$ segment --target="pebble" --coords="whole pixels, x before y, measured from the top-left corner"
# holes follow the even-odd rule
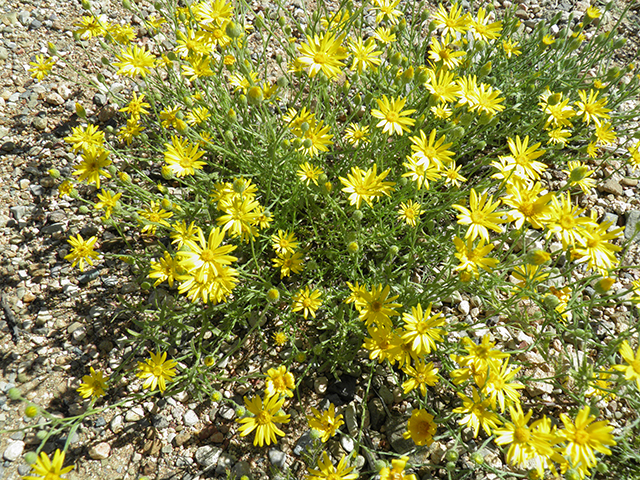
[[[194,458],[197,464],[205,469],[211,468],[217,464],[221,455],[222,451],[220,448],[215,448],[206,444],[205,446],[199,447],[194,454]]]
[[[324,376],[320,376],[314,380],[314,388],[315,392],[319,395],[324,395],[326,392],[328,384],[328,379]]]
[[[235,414],[235,410],[227,405],[222,405],[218,411],[218,415],[222,418],[226,420],[231,420],[234,418]]]
[[[271,464],[281,469],[284,469],[286,465],[287,455],[283,452],[277,449],[273,448],[268,451],[268,457]]]
[[[8,461],[12,462],[17,460],[21,456],[25,446],[25,442],[21,441],[15,441],[10,443],[9,443],[3,454],[3,458]]]
[[[625,241],[629,241],[633,236],[634,240],[634,244],[640,242],[640,232],[635,231],[639,229],[640,215],[640,210],[633,209],[627,212],[626,219],[626,223],[625,227],[624,236]]]
[[[125,421],[128,422],[136,422],[140,420],[144,417],[144,410],[140,407],[133,407],[132,409],[128,411],[125,415]]]
[[[235,475],[235,478],[239,478],[246,477],[251,478],[251,470],[249,462],[245,461],[239,461],[233,466],[232,471],[232,476]]]
[[[59,106],[64,104],[64,100],[61,95],[55,92],[49,92],[45,97],[45,102],[51,105],[58,106]]]
[[[199,421],[199,419],[196,413],[193,410],[189,410],[184,414],[183,419],[185,425],[190,427],[196,425]]]
[[[88,452],[90,457],[95,460],[103,460],[109,457],[110,452],[111,448],[109,444],[105,442],[100,442],[90,448]]]
[[[231,454],[225,452],[220,454],[215,471],[216,475],[221,475],[226,473],[226,470],[231,470],[236,460]]]
[[[459,303],[458,307],[458,311],[463,314],[465,315],[469,314],[470,310],[470,304],[467,300],[463,300]]]
[[[345,452],[350,453],[354,450],[355,446],[355,444],[354,440],[350,436],[344,435],[340,437],[340,443]]]

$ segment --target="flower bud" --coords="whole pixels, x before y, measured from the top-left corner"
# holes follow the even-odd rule
[[[82,8],[85,10],[89,10],[91,9],[91,5],[89,1],[90,0],[82,0],[81,3]]]
[[[21,397],[20,391],[15,387],[13,387],[8,390],[7,395],[11,400],[19,400]]]
[[[60,172],[59,170],[55,168],[52,168],[48,170],[48,173],[51,178],[56,179],[60,178]]]
[[[305,138],[303,142],[302,141],[302,146],[306,149],[310,149],[313,145],[313,141],[309,138]]]
[[[312,352],[313,352],[315,356],[321,356],[323,352],[323,348],[321,344],[317,344],[313,347]]]
[[[238,418],[242,417],[246,415],[246,408],[242,406],[237,406],[235,410],[235,414]]]
[[[396,52],[390,57],[389,61],[392,65],[396,66],[400,64],[402,60],[402,55],[400,52]]]
[[[31,404],[25,408],[25,415],[29,418],[33,418],[37,416],[39,412],[39,408],[35,405]]]
[[[413,66],[411,66],[405,70],[404,71],[401,77],[403,82],[406,83],[410,82],[414,77],[414,70]]]
[[[489,61],[483,65],[479,71],[478,74],[479,78],[484,77],[490,74],[492,70],[492,63],[493,62]]]
[[[229,21],[226,26],[225,31],[226,34],[231,38],[238,38],[242,36],[244,32],[244,30],[242,26],[235,22],[231,21]]]
[[[276,288],[272,288],[268,290],[267,295],[268,300],[272,302],[275,302],[279,300],[280,296],[279,290]]]
[[[560,299],[554,295],[552,294],[547,294],[549,295],[545,296],[543,302],[546,307],[550,310],[555,309],[560,303]]]
[[[89,209],[86,205],[82,205],[78,208],[78,212],[81,214],[87,214],[89,213]]]
[[[306,361],[307,356],[304,352],[300,352],[296,354],[295,359],[298,363],[302,363]]]
[[[449,449],[445,454],[445,459],[448,461],[452,462],[456,462],[457,461],[459,457],[459,453],[454,449]]]
[[[31,465],[35,464],[38,458],[38,456],[36,452],[29,451],[23,457],[26,464]]]
[[[472,461],[473,462],[478,465],[482,465],[484,462],[484,456],[479,452],[473,452],[470,457]]]
[[[261,88],[257,86],[252,86],[254,87],[249,88],[247,95],[248,99],[248,103],[252,105],[256,105],[260,104],[263,100],[263,92]]]
[[[216,390],[216,391],[213,392],[211,396],[211,401],[216,403],[221,401],[223,397],[221,392],[220,392]]]
[[[48,434],[49,433],[45,430],[39,430],[36,434],[36,438],[39,440],[43,440],[47,438]]]
[[[256,16],[254,21],[254,25],[256,29],[262,29],[264,26],[264,19],[262,15],[260,14]]]
[[[350,254],[353,254],[358,252],[359,250],[359,245],[357,241],[352,241],[347,245],[347,249]]]
[[[174,205],[169,199],[163,198],[161,202],[161,207],[166,210],[168,210],[168,211],[173,209]]]
[[[322,184],[322,189],[323,193],[328,194],[332,191],[332,183],[328,181]]]
[[[151,283],[146,281],[144,281],[140,284],[140,288],[145,291],[150,290],[151,288]]]
[[[125,172],[118,172],[118,176],[121,181],[127,183],[128,183],[131,181],[131,177]]]
[[[355,210],[352,216],[355,221],[357,222],[361,222],[364,216],[361,210]]]
[[[246,95],[242,94],[241,93],[238,97],[238,103],[243,106],[246,106],[248,102]]]
[[[626,38],[622,37],[616,39],[613,44],[614,49],[619,49],[623,46],[624,46],[626,42]]]
[[[526,262],[531,265],[541,265],[548,262],[550,260],[551,256],[549,253],[539,249],[528,253],[526,257]]]
[[[399,250],[399,247],[395,245],[392,245],[388,250],[388,256],[393,257],[394,257],[398,254]]]
[[[57,47],[51,42],[49,42],[47,43],[47,47],[48,53],[52,56],[56,56],[58,53]]]
[[[173,178],[173,172],[169,166],[166,165],[161,168],[161,173],[162,177],[166,180],[169,180]]]
[[[554,93],[548,97],[547,102],[548,104],[553,106],[554,105],[558,104],[562,98],[562,94],[558,92],[556,93]]]

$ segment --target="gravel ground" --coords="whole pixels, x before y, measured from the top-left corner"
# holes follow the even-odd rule
[[[70,170],[76,158],[63,140],[75,124],[74,105],[80,101],[102,123],[114,114],[104,95],[74,85],[79,76],[95,74],[94,68],[75,47],[70,29],[83,13],[79,1],[0,0],[0,287],[3,315],[0,325],[0,428],[21,428],[35,421],[22,417],[24,405],[12,402],[3,393],[17,385],[28,400],[67,417],[82,411],[75,390],[89,366],[119,363],[119,344],[128,320],[117,316],[118,295],[134,300],[142,297],[125,264],[103,261],[93,270],[80,274],[63,259],[69,249],[66,240],[71,234],[93,235],[98,232],[78,210],[77,202],[58,199],[55,182],[46,174],[50,167]],[[309,439],[305,432],[304,414],[310,405],[319,405],[329,389],[345,404],[348,431],[352,430],[355,412],[353,399],[362,401],[366,376],[357,379],[345,376],[337,386],[321,376],[302,386],[304,405],[293,403],[287,412],[293,414],[287,435],[275,448],[255,449],[235,434],[233,408],[194,401],[188,397],[160,399],[140,405],[128,405],[88,419],[75,434],[68,457],[77,465],[69,479],[133,479],[143,475],[165,479],[225,478],[225,468],[240,476],[250,473],[255,478],[275,478],[274,472],[283,466],[297,479],[305,472],[298,453]],[[411,405],[400,398],[398,386],[376,385],[376,395],[368,400],[370,429],[365,442],[376,447],[389,445],[397,451],[403,447],[397,433],[406,420],[401,416]],[[636,177],[624,170],[603,183],[602,191],[581,200],[632,231],[640,217],[640,200]],[[18,478],[30,470],[22,461],[22,453],[35,449],[39,442],[32,433],[17,432],[0,438],[0,478]],[[561,10],[566,22],[571,11],[584,12],[589,2],[543,1],[522,2],[516,13],[529,28]],[[46,53],[48,41],[54,43],[65,60],[59,64],[68,80],[33,81],[26,70],[36,54]],[[478,315],[473,298],[459,297],[448,304],[448,315],[462,317]],[[98,5],[111,21],[122,20],[141,25],[117,4],[103,0]],[[626,307],[602,311],[602,321],[612,323],[612,329],[624,327]],[[637,39],[640,22],[637,9],[618,30],[631,39]],[[440,463],[447,445],[436,443],[427,453],[434,463]],[[631,41],[617,59],[621,64],[629,61],[638,45]],[[608,405],[613,422],[627,415],[623,405]],[[349,452],[354,446],[347,435],[331,447]],[[626,257],[627,265],[640,263],[636,244]],[[544,397],[550,393],[532,383],[527,388],[530,394]],[[110,232],[99,231],[104,248],[108,248]],[[279,353],[274,351],[271,358],[261,359],[263,365],[277,362]],[[372,458],[359,457],[358,462],[371,468]],[[626,287],[635,277],[624,273],[622,280]],[[521,341],[506,331],[504,341]],[[294,1],[291,9],[305,8],[304,2]],[[252,368],[239,363],[225,368]],[[61,447],[66,439],[62,438],[50,448]],[[239,388],[224,396],[242,395]],[[545,363],[531,356],[532,365]],[[495,5],[501,8],[512,4],[507,1]],[[495,466],[501,464],[499,457],[492,456]],[[116,78],[111,89],[121,89]],[[435,472],[421,472],[428,479]],[[119,249],[116,241],[110,248]]]

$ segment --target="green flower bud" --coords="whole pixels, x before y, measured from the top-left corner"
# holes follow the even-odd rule
[[[454,449],[449,449],[445,454],[445,459],[448,461],[452,462],[456,462],[459,458],[459,453]]]
[[[245,416],[246,412],[246,408],[242,406],[237,406],[235,410],[235,416],[239,418]]]
[[[30,404],[32,405],[28,405],[25,409],[25,414],[28,418],[32,418],[36,417],[39,413],[39,409],[36,405]]]
[[[605,76],[606,81],[612,81],[616,79],[620,74],[620,69],[617,67],[613,67],[607,72],[606,77]]]
[[[254,25],[256,29],[262,29],[264,26],[264,19],[262,15],[260,14],[256,16],[254,21]]]
[[[460,139],[464,136],[465,132],[465,129],[459,126],[458,126],[451,131],[450,138],[452,140],[456,140]]]
[[[355,221],[357,222],[361,222],[364,216],[361,210],[355,210],[352,216]]]
[[[313,348],[312,350],[315,356],[321,356],[323,352],[323,348],[322,345],[318,344],[316,344]]]
[[[574,469],[570,469],[564,474],[566,480],[580,480],[581,478],[580,474],[575,470]]]
[[[306,149],[308,149],[312,147],[313,145],[313,141],[309,138],[305,138],[303,142],[302,141],[302,146]]]
[[[216,390],[212,393],[211,398],[212,402],[216,403],[221,401],[223,397],[222,393]]]
[[[288,81],[286,77],[285,76],[281,76],[277,79],[276,84],[277,86],[281,88],[285,88],[288,84]]]
[[[58,53],[57,47],[51,42],[49,42],[47,43],[47,47],[48,53],[52,56],[56,56]]]
[[[91,5],[89,1],[90,0],[82,0],[81,5],[84,10],[89,10],[91,9]]]
[[[471,461],[478,465],[482,465],[484,462],[484,457],[481,453],[477,452],[475,452],[471,454]]]
[[[281,26],[279,27],[284,27],[286,23],[286,18],[284,16],[280,16],[278,19],[278,24]]]
[[[302,145],[302,140],[299,138],[295,138],[294,140],[293,138],[292,144],[295,149],[299,149]]]
[[[560,303],[560,300],[555,295],[549,294],[548,295],[544,297],[543,304],[544,302],[545,307],[551,310],[555,309]]]
[[[143,281],[140,285],[141,289],[146,291],[151,289],[151,284],[149,282],[145,281]]]
[[[268,290],[267,295],[268,300],[272,302],[275,302],[279,300],[280,296],[279,290],[276,288],[272,288]]]
[[[406,30],[407,24],[406,20],[403,17],[397,25],[398,27],[398,31],[401,32],[405,30]]]
[[[480,77],[484,77],[490,74],[492,70],[492,63],[493,62],[489,61],[483,65],[479,71],[478,76]]]
[[[24,460],[28,465],[32,465],[36,463],[38,456],[36,452],[27,452],[24,456]]]
[[[7,393],[7,396],[12,400],[17,400],[21,399],[21,395],[19,390],[15,387],[12,388],[11,387]]]
[[[603,277],[596,282],[594,286],[595,291],[599,294],[602,295],[606,294],[606,293],[611,287],[614,283],[615,282],[615,278],[611,277]]]
[[[48,173],[51,178],[56,179],[60,178],[60,172],[59,170],[55,168],[52,168],[48,170]]]
[[[79,213],[84,214],[90,213],[89,212],[89,208],[87,206],[83,205],[78,208]]]
[[[45,430],[39,430],[36,434],[36,438],[39,440],[43,440],[48,437],[48,432]]]
[[[246,106],[248,102],[246,95],[242,94],[239,94],[237,100],[238,98],[238,103],[243,106]]]
[[[249,89],[247,94],[248,98],[248,103],[252,105],[256,105],[260,104],[263,100],[263,92],[261,88],[257,86],[254,86]]]
[[[456,462],[455,462],[449,461],[451,462],[447,462],[445,465],[446,470],[450,471],[450,472],[455,470],[456,468]]]
[[[353,254],[358,252],[359,248],[358,242],[356,241],[352,241],[347,245],[347,249],[350,254]]]
[[[123,7],[128,10],[131,10],[132,6],[130,0],[123,0],[122,3]]]
[[[609,468],[607,464],[601,462],[596,465],[596,469],[599,473],[606,474],[609,472]]]
[[[389,60],[391,64],[396,66],[400,64],[402,60],[402,54],[399,52],[395,52],[390,58]]]
[[[403,72],[401,77],[403,82],[406,83],[410,82],[414,77],[414,71],[413,66],[411,66]]]
[[[420,15],[420,21],[423,22],[424,22],[429,18],[430,14],[429,10],[426,9],[422,11]]]
[[[229,21],[225,29],[225,33],[231,38],[238,38],[243,35],[244,31],[243,27],[237,23],[232,21]]]
[[[306,361],[307,355],[303,352],[298,352],[300,353],[296,354],[295,359],[298,363],[303,363]]]
[[[388,254],[391,257],[393,257],[397,255],[399,251],[399,247],[395,245],[391,245],[393,246],[389,247]]]

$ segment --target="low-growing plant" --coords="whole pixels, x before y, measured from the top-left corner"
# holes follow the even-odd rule
[[[109,257],[128,263],[144,294],[141,301],[121,300],[132,321],[125,341],[130,355],[113,371],[91,369],[78,390],[91,406],[75,419],[50,419],[37,427],[52,434],[96,412],[134,400],[187,393],[197,399],[229,402],[237,410],[239,436],[253,435],[255,446],[271,445],[287,433],[289,397],[301,395],[301,381],[321,375],[363,377],[371,395],[374,377],[392,377],[400,397],[410,402],[405,437],[421,452],[437,441],[448,449],[442,460],[447,478],[469,478],[483,470],[501,478],[528,473],[530,479],[562,474],[567,478],[582,478],[602,469],[639,471],[638,457],[633,448],[638,420],[615,426],[597,411],[617,395],[635,413],[640,402],[640,355],[637,344],[638,280],[632,282],[622,230],[594,207],[594,189],[613,174],[626,175],[640,165],[639,144],[634,134],[637,107],[628,108],[640,89],[635,65],[616,65],[613,58],[625,40],[598,26],[615,5],[590,6],[579,22],[540,22],[528,32],[510,8],[501,19],[490,5],[466,12],[457,2],[429,13],[424,3],[381,0],[324,4],[301,19],[276,2],[259,14],[243,1],[154,2],[153,6],[125,0],[124,6],[144,20],[144,35],[129,25],[111,24],[86,1],[87,15],[77,22],[76,39],[96,68],[90,84],[106,93],[113,79],[127,80],[127,88],[110,96],[119,113],[104,127],[77,104],[78,124],[65,139],[79,158],[71,177],[60,179],[59,193],[99,212],[104,228],[122,238],[126,247],[117,253],[100,252],[100,236],[70,236],[67,259],[82,270]],[[405,471],[429,466],[363,441],[366,398],[354,407],[361,420],[352,435],[357,452],[387,461],[356,470],[355,455],[329,456],[325,444],[345,425],[339,409],[309,410],[309,425],[317,434],[307,458],[308,479],[351,479],[373,473],[384,479],[416,478]],[[35,59],[31,72],[40,81],[55,68],[56,52]],[[493,443],[502,448],[507,466],[498,468],[483,460],[483,450]],[[115,399],[109,390],[138,376],[143,390]],[[625,315],[615,329],[600,322],[603,310],[616,307]],[[248,384],[250,391],[239,406],[219,393]],[[99,60],[89,52],[94,44],[105,51]],[[255,391],[256,379],[265,380],[265,390]],[[234,361],[235,375],[223,367]]]

